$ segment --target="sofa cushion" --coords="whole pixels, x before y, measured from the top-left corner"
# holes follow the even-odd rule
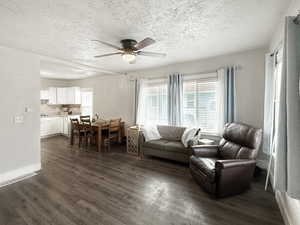
[[[214,182],[215,180],[215,162],[219,159],[215,158],[198,158],[194,156],[191,156],[190,161],[190,162],[194,168],[195,167],[200,170],[201,174],[204,174],[206,177],[210,182]]]
[[[186,128],[182,135],[181,141],[185,147],[189,147],[187,146],[192,145],[195,144],[193,143],[198,141],[199,138],[200,140],[201,135],[200,130],[202,129],[198,128]]]
[[[159,139],[161,140],[153,140],[143,143],[143,147],[151,148],[160,150],[164,151],[181,153],[186,154],[190,153],[189,152],[189,149],[185,148],[181,141],[172,141],[164,139]]]
[[[162,139],[158,139],[160,140],[155,140],[147,141],[143,143],[143,147],[153,148],[155,149],[164,150],[166,142],[167,144],[168,142],[168,140]]]
[[[158,131],[157,126],[153,126],[149,125],[147,126],[145,126],[141,128],[141,130],[143,133],[145,140],[145,141],[156,140],[160,139],[161,137]]]
[[[168,141],[165,145],[165,151],[174,152],[183,153],[187,153],[188,151],[187,147],[186,149],[185,146],[180,142],[182,141]]]
[[[165,139],[175,141],[180,141],[183,134],[186,128],[184,127],[171,126],[163,125],[158,125],[157,128],[160,135],[163,139]]]

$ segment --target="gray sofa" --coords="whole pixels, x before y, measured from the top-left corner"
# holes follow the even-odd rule
[[[185,163],[189,163],[189,159],[192,153],[192,148],[190,147],[194,144],[192,140],[188,142],[188,147],[184,146],[181,141],[181,137],[178,137],[178,133],[172,131],[175,129],[177,129],[180,127],[174,127],[166,126],[164,127],[168,127],[169,131],[168,130],[168,135],[163,135],[162,139],[148,141],[146,142],[144,137],[143,132],[140,132],[139,143],[139,145],[142,156],[153,156],[172,160]],[[176,139],[172,137],[172,134],[177,135]],[[181,134],[182,135],[184,130],[183,130]],[[165,137],[168,136],[170,137]]]

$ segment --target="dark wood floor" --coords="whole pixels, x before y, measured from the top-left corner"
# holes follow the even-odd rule
[[[206,225],[274,225],[283,224],[278,207],[272,194],[263,191],[263,181],[254,181],[252,189],[243,194],[233,197],[217,200],[211,199],[194,181],[191,177],[187,166],[156,159],[148,158],[143,160],[139,160],[125,153],[125,147],[113,147],[112,152],[100,154],[91,150],[85,151],[70,147],[66,138],[62,137],[55,137],[42,141],[42,170],[38,175],[28,179],[0,189],[0,225],[41,225],[45,224],[50,225],[133,225],[193,225],[197,224]]]

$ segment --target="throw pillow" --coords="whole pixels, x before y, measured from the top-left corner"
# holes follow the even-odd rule
[[[192,143],[192,144],[196,143],[198,139],[199,139],[201,134],[200,135],[200,131],[201,129],[199,128],[187,128],[184,132],[181,139],[182,143],[186,148]]]
[[[163,139],[175,141],[180,141],[184,132],[186,128],[184,127],[171,126],[163,125],[158,125],[157,128],[160,135]]]
[[[141,129],[144,135],[145,139],[146,142],[152,140],[157,140],[161,138],[161,137],[156,126],[153,126],[150,125],[146,126],[141,128]]]

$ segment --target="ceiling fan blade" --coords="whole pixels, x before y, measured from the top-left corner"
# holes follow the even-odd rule
[[[137,54],[139,55],[146,56],[155,57],[162,58],[166,56],[166,54],[164,53],[158,53],[152,52],[138,51]]]
[[[155,42],[156,41],[151,38],[148,37],[143,40],[137,43],[134,47],[136,50],[139,50],[144,48],[155,43]]]
[[[106,45],[113,48],[118,50],[122,50],[123,49],[117,46],[103,41],[97,40],[93,40],[91,41],[102,43],[100,44]]]
[[[99,55],[93,57],[98,58],[105,57],[115,55],[120,55],[124,53],[118,52],[116,53],[112,53],[100,55]]]

